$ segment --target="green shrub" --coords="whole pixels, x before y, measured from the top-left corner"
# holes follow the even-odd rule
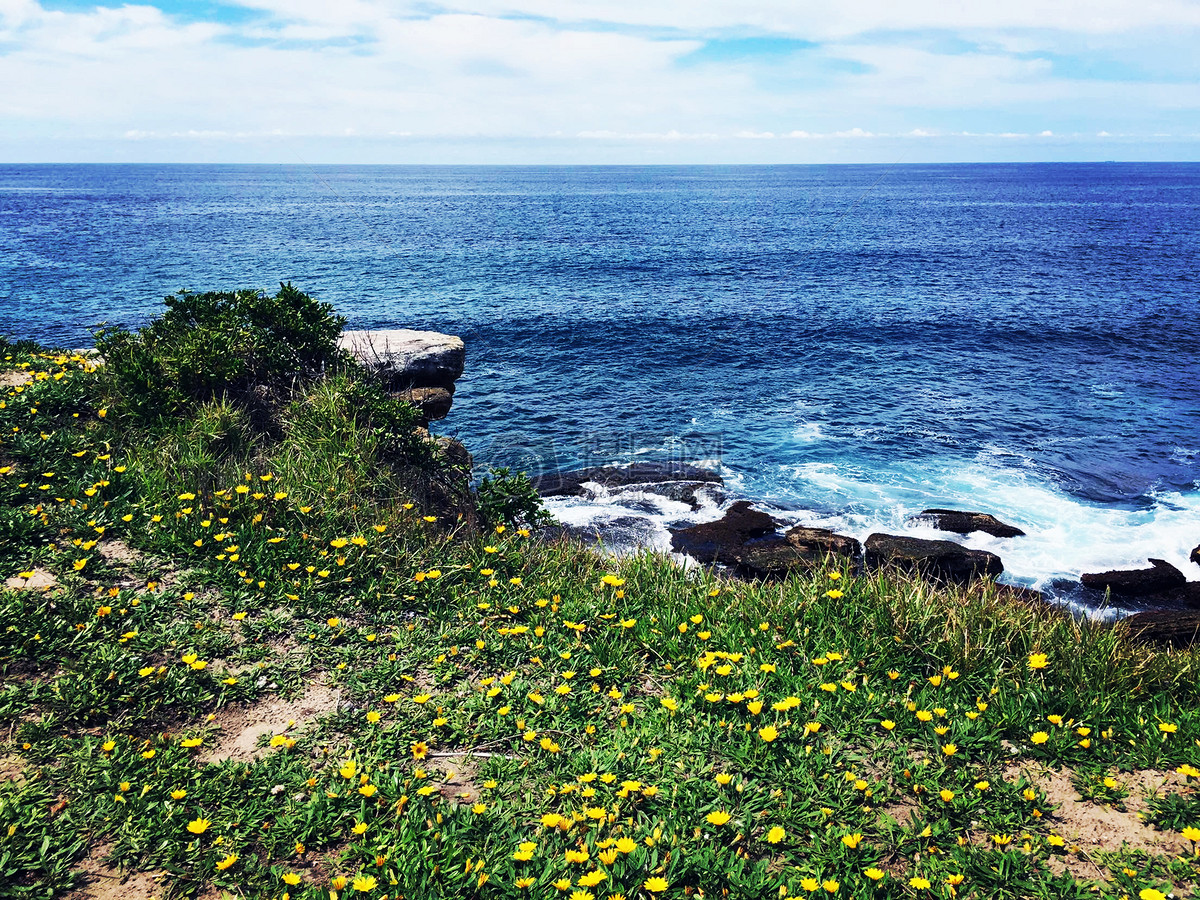
[[[543,507],[536,489],[526,474],[522,472],[511,473],[507,467],[490,468],[481,480],[477,492],[479,513],[485,525],[492,528],[501,525],[516,527],[538,527],[553,524],[554,519]]]
[[[318,302],[287,283],[272,297],[261,291],[247,290],[195,294],[187,291],[166,298],[167,313],[134,333],[122,328],[103,329],[96,334],[96,345],[105,360],[105,374],[114,400],[136,417],[151,422],[174,416],[196,404],[221,397],[244,402],[255,391],[278,389],[294,378],[326,368],[338,360],[337,339],[345,322],[329,304]]]

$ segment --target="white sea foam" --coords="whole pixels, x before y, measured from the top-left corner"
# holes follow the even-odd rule
[[[628,553],[642,547],[669,553],[671,528],[717,519],[733,500],[747,497],[785,523],[826,528],[864,540],[875,531],[952,541],[998,554],[1006,567],[1002,582],[1044,590],[1062,578],[1076,583],[1083,572],[1145,567],[1150,556],[1167,560],[1192,580],[1200,580],[1200,570],[1189,559],[1190,550],[1200,542],[1200,491],[1155,493],[1140,506],[1093,503],[1073,496],[1055,486],[1023,458],[997,450],[957,466],[940,469],[914,463],[874,472],[827,462],[816,462],[749,471],[720,467],[728,499],[719,504],[703,491],[699,510],[649,491],[593,488],[587,497],[551,498],[546,505],[563,524],[583,529],[598,529],[612,545],[611,552]],[[981,533],[962,536],[945,533],[912,518],[931,506],[985,512],[1026,531],[1025,537],[997,538]],[[634,516],[644,523],[609,531],[607,524]],[[1099,614],[1107,619],[1128,612],[1114,606]],[[1074,601],[1064,596],[1061,601],[1074,608]]]

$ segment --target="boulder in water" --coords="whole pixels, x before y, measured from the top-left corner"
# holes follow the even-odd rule
[[[1200,566],[1200,545],[1199,545],[1192,550],[1189,557],[1190,561]]]
[[[747,541],[737,556],[739,568],[752,577],[775,577],[785,575],[794,569],[809,570],[821,565],[830,557],[848,557],[856,563],[862,552],[861,544],[854,538],[837,534],[829,530],[797,526],[787,531],[783,536],[773,535]]]
[[[752,509],[749,501],[738,501],[732,505],[723,517],[716,521],[696,525],[674,532],[671,539],[672,547],[676,552],[686,553],[702,563],[718,563],[736,568],[739,564],[739,558],[747,542],[773,534],[777,531],[780,524],[766,513]]]
[[[919,574],[925,577],[952,583],[965,584],[982,577],[996,577],[1004,571],[1000,557],[988,552],[970,549],[953,542],[876,533],[869,536],[865,545],[865,562],[868,568],[887,569]]]
[[[1001,538],[1024,536],[1025,532],[1018,528],[1004,523],[989,514],[974,512],[943,509],[926,509],[913,519],[917,521],[930,523],[939,530],[965,535],[974,532],[982,532]]]
[[[1187,583],[1186,578],[1178,569],[1164,560],[1150,558],[1151,568],[1134,570],[1112,570],[1100,573],[1086,573],[1081,576],[1081,581],[1085,586],[1098,590],[1107,590],[1116,595],[1132,597],[1146,597],[1182,587]]]

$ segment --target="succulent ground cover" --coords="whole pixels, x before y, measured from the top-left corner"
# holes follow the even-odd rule
[[[218,398],[149,431],[111,402],[101,374],[87,357],[7,344],[0,354],[0,670],[0,897],[99,896],[106,880],[114,896],[368,898],[997,897],[1190,897],[1200,877],[1200,653],[1137,646],[1120,634],[1008,600],[992,586],[947,590],[912,578],[856,574],[835,558],[819,571],[771,585],[730,581],[650,555],[615,561],[568,544],[545,544],[515,523],[466,539],[423,510],[376,455],[387,442],[346,411],[351,376],[332,374],[297,387],[268,437],[241,429],[238,410]]]

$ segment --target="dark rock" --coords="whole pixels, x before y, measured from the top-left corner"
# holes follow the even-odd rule
[[[1167,644],[1179,648],[1189,647],[1200,638],[1200,611],[1155,610],[1135,614],[1121,621],[1118,626],[1125,630],[1131,639],[1150,643]]]
[[[1200,566],[1200,545],[1199,545],[1191,551],[1189,558],[1190,561]]]
[[[627,467],[610,466],[596,467],[567,472],[559,471],[540,476],[535,483],[541,496],[579,496],[588,494],[585,483],[594,483],[610,489],[620,487],[643,486],[649,491],[651,486],[661,487],[653,492],[676,499],[694,503],[694,493],[700,487],[707,485],[723,485],[723,479],[713,471],[681,463],[638,463]]]
[[[861,543],[855,538],[837,534],[829,530],[796,526],[784,533],[786,540],[801,554],[819,562],[829,555],[856,559],[864,552]]]
[[[916,521],[929,523],[939,530],[965,535],[974,532],[982,532],[1001,538],[1024,536],[1025,532],[1018,528],[999,521],[990,514],[942,509],[926,509],[913,519]]]
[[[768,514],[752,509],[749,501],[739,501],[732,505],[723,517],[717,521],[695,525],[672,534],[672,547],[675,551],[688,554],[702,563],[718,563],[729,566],[737,566],[745,544],[756,538],[761,538],[776,532],[780,525]]]
[[[912,537],[877,534],[868,537],[865,546],[865,562],[868,568],[888,568],[900,571],[918,573],[926,577],[964,585],[979,577],[995,577],[1003,572],[1003,564],[999,557],[985,551],[970,549],[950,541],[929,540]]]
[[[747,541],[736,555],[739,570],[752,577],[776,577],[784,575],[793,570],[811,570],[825,563],[829,557],[850,557],[856,561],[861,553],[861,545],[854,538],[838,535],[831,531],[798,526],[779,536],[774,534]]]
[[[1181,587],[1187,583],[1186,578],[1179,570],[1164,560],[1150,558],[1152,568],[1135,570],[1113,570],[1100,573],[1086,573],[1081,576],[1081,581],[1085,586],[1098,590],[1107,590],[1116,595],[1142,597],[1161,593]]]

